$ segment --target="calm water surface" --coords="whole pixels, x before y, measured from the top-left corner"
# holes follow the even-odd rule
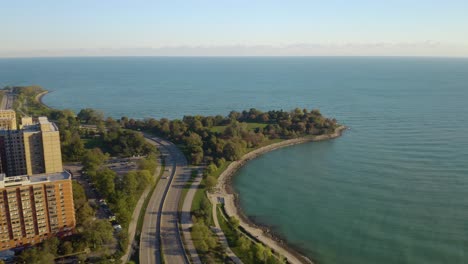
[[[54,107],[78,110],[84,107],[97,108],[114,117],[125,115],[136,118],[155,117],[179,118],[188,114],[226,114],[231,110],[241,110],[253,107],[263,110],[302,108],[319,108],[325,115],[334,117],[351,128],[343,137],[332,141],[306,144],[273,151],[251,162],[241,170],[235,180],[235,188],[241,195],[241,203],[246,213],[258,221],[268,225],[307,255],[321,263],[468,263],[468,59],[390,58],[78,58],[42,59],[0,59],[0,86],[38,84],[54,92],[45,97],[45,102]]]

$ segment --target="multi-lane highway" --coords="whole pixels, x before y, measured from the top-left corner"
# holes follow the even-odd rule
[[[176,146],[170,142],[156,137],[151,137],[147,139],[159,148],[160,152],[165,158],[166,165],[165,170],[154,191],[145,213],[140,242],[139,262],[143,264],[161,263],[163,257],[165,263],[189,263],[189,258],[186,254],[179,229],[178,212],[179,201],[181,198],[182,190],[186,183],[190,178],[190,170],[187,165],[187,161],[184,156]]]
[[[1,101],[0,102],[0,110],[12,109],[13,108],[14,96],[11,92],[7,91],[8,92],[5,92],[3,96]]]

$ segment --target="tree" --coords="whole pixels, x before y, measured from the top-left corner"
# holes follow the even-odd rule
[[[228,160],[233,161],[237,160],[241,157],[243,153],[242,149],[240,145],[233,142],[228,142],[224,147],[223,151],[224,157]]]
[[[130,196],[134,196],[136,192],[138,187],[137,172],[135,171],[130,171],[123,176],[122,183],[122,189],[124,193]]]
[[[77,116],[78,118],[88,124],[97,124],[101,122],[104,118],[104,114],[100,111],[95,110],[90,108],[85,108],[80,111]]]
[[[116,173],[108,168],[103,168],[97,172],[96,179],[97,187],[100,193],[106,197],[109,198],[115,193],[115,181]]]
[[[246,252],[251,248],[251,244],[250,240],[244,237],[245,236],[240,236],[236,243],[238,247],[239,247],[241,251]]]
[[[212,176],[208,176],[205,181],[205,186],[208,191],[210,191],[215,187],[217,183],[217,179],[216,178]]]
[[[236,217],[232,216],[229,218],[229,222],[234,229],[237,229],[239,227],[240,223],[240,222]]]
[[[211,164],[207,166],[206,170],[206,174],[209,175],[213,174],[214,173],[218,170],[218,167],[213,163],[209,163]]]
[[[203,197],[201,200],[200,204],[200,208],[195,211],[194,213],[197,218],[202,219],[206,221],[208,221],[208,219],[210,219],[212,211],[212,206],[209,200],[206,196],[207,195],[203,195]]]
[[[137,163],[138,169],[141,170],[147,170],[152,174],[154,174],[158,164],[157,160],[156,155],[152,154],[150,156],[149,154],[146,158],[140,159]]]
[[[77,209],[75,209],[76,213],[77,226],[78,225],[82,225],[86,222],[92,220],[95,215],[95,212],[93,208],[86,202],[84,205]]]
[[[186,145],[187,149],[187,152],[190,153],[191,160],[193,164],[197,165],[198,164],[202,161],[203,157],[203,143],[202,139],[200,135],[194,132],[191,132],[188,137],[184,137],[184,141]]]
[[[31,248],[23,251],[19,256],[19,263],[30,264],[47,264],[54,263],[55,256],[52,254],[48,252],[40,250],[37,248]]]
[[[199,221],[192,226],[192,229],[193,239],[198,241],[198,244],[201,250],[206,251],[216,248],[217,244],[217,240],[216,240],[208,226],[205,225],[203,221]]]
[[[255,257],[260,261],[264,262],[265,260],[266,262],[265,254],[265,250],[266,250],[264,246],[263,245],[259,243],[255,243],[254,246]]]
[[[83,169],[83,170],[88,171],[96,171],[103,164],[108,160],[108,155],[106,155],[98,148],[94,148],[94,149],[86,151],[82,159]]]
[[[81,158],[85,151],[84,145],[79,135],[76,131],[67,142],[62,142],[62,147],[64,158],[65,160],[70,161],[77,161]]]
[[[134,195],[132,196],[126,195],[122,192],[118,192],[115,196],[114,201],[112,204],[112,208],[117,217],[117,220],[123,225],[127,225],[131,220],[132,214],[132,210],[133,206],[136,202],[135,196]]]
[[[47,252],[53,255],[57,255],[60,242],[58,238],[57,237],[53,237],[48,239],[43,242],[42,247],[43,251]]]
[[[142,191],[149,185],[153,184],[154,182],[154,178],[151,173],[147,170],[139,170],[141,171],[137,171],[137,177],[138,185],[137,189],[141,191]]]
[[[73,246],[71,241],[66,241],[64,242],[60,245],[60,249],[61,255],[67,255],[73,253]]]
[[[94,211],[89,204],[83,187],[77,182],[73,180],[72,184],[73,196],[74,204],[76,215],[77,225],[81,225],[92,218],[94,215]]]
[[[113,237],[113,228],[108,220],[96,220],[89,223],[84,230],[83,235],[84,239],[94,248],[98,248],[103,245],[112,241]]]

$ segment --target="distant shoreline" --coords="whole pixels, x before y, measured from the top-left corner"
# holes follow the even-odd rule
[[[225,209],[228,215],[236,217],[240,220],[240,226],[249,233],[274,250],[287,257],[288,261],[303,263],[313,263],[310,259],[299,252],[301,251],[292,245],[288,245],[282,237],[278,234],[273,232],[267,227],[250,218],[243,212],[239,202],[238,195],[235,191],[232,185],[232,180],[237,174],[238,170],[244,166],[247,162],[273,150],[285,147],[304,143],[328,140],[340,137],[348,127],[340,126],[336,128],[334,133],[326,135],[310,136],[292,139],[262,147],[246,154],[239,160],[231,163],[222,173],[218,179],[218,184],[216,188],[220,193],[214,194],[224,196],[225,200]],[[298,260],[296,261],[291,261],[291,258]]]

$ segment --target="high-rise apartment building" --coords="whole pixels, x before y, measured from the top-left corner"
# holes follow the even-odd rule
[[[26,245],[32,245],[40,242],[52,236],[70,235],[75,225],[75,219],[72,190],[71,175],[62,168],[59,132],[57,126],[49,121],[44,116],[37,119],[23,118],[21,128],[16,130],[16,122],[13,130],[0,126],[0,250]]]
[[[63,171],[61,155],[59,131],[56,125],[48,121],[46,117],[41,117],[33,121],[32,118],[23,118],[21,129],[16,130],[0,130],[0,156],[1,162],[0,169],[0,173],[4,173],[8,176],[29,175],[45,173],[54,173]]]
[[[63,172],[59,173],[45,174],[29,176],[19,176],[7,177],[3,174],[0,174],[0,251],[11,248],[39,243],[48,238],[54,236],[62,236],[71,235],[72,231],[75,226],[75,218],[72,189],[71,176],[68,172]]]

